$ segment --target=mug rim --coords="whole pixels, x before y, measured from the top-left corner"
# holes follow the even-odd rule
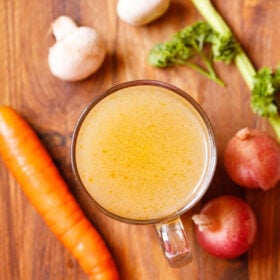
[[[81,112],[77,120],[73,131],[70,150],[70,155],[71,167],[78,185],[79,184],[89,197],[94,206],[107,216],[119,221],[131,224],[155,224],[176,219],[189,210],[201,199],[208,189],[213,178],[217,163],[217,153],[216,142],[213,128],[211,122],[199,103],[192,97],[189,94],[177,87],[168,83],[157,80],[147,79],[142,79],[140,80],[133,80],[120,83],[109,88],[97,97],[92,99]],[[201,118],[206,128],[209,142],[208,147],[210,155],[208,161],[208,169],[206,167],[200,183],[205,187],[198,187],[198,189],[195,193],[195,197],[188,203],[174,212],[166,216],[149,219],[140,219],[140,220],[124,217],[111,212],[98,203],[89,192],[83,183],[78,170],[76,159],[76,147],[78,135],[83,122],[89,113],[101,100],[123,88],[133,87],[136,86],[151,86],[160,87],[171,91],[174,93],[179,95],[188,101]]]

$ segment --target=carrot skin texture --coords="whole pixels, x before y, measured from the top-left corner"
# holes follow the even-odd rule
[[[33,206],[39,213],[55,235],[72,254],[77,260],[82,268],[89,276],[91,280],[115,280],[119,279],[119,274],[111,255],[105,243],[100,235],[85,216],[72,194],[70,193],[66,184],[52,160],[50,156],[35,132],[19,113],[9,106],[0,106],[0,155],[11,173],[14,177]]]

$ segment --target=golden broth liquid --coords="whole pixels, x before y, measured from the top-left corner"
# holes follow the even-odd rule
[[[94,106],[82,124],[77,138],[76,149],[76,163],[82,182],[93,199],[104,208],[118,216],[136,220],[147,220],[165,217],[175,212],[183,207],[198,188],[206,166],[207,158],[207,129],[201,117],[190,104],[187,100],[169,90],[153,86],[146,85],[122,89],[106,97]]]

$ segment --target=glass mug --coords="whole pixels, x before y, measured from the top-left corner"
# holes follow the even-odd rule
[[[154,224],[160,240],[163,251],[171,266],[176,267],[188,263],[192,258],[190,247],[180,216],[194,206],[206,192],[214,174],[217,158],[217,154],[213,130],[205,113],[194,99],[178,88],[163,82],[152,80],[137,80],[122,83],[109,89],[101,96],[90,103],[81,114],[74,130],[71,146],[71,162],[74,173],[78,181],[90,196],[93,204],[110,217],[125,223],[142,224]]]

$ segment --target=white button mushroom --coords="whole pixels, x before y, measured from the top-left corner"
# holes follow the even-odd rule
[[[166,12],[170,4],[170,0],[119,0],[117,6],[117,13],[120,18],[125,22],[131,25],[139,26],[147,24],[156,19],[162,15]]]
[[[87,27],[78,27],[72,19],[66,16],[61,16],[52,23],[52,31],[57,42],[49,49],[48,61],[50,69],[53,75],[63,80],[72,81],[76,81],[84,79],[96,71],[102,64],[106,55],[106,46],[104,41],[100,37],[94,29]]]

